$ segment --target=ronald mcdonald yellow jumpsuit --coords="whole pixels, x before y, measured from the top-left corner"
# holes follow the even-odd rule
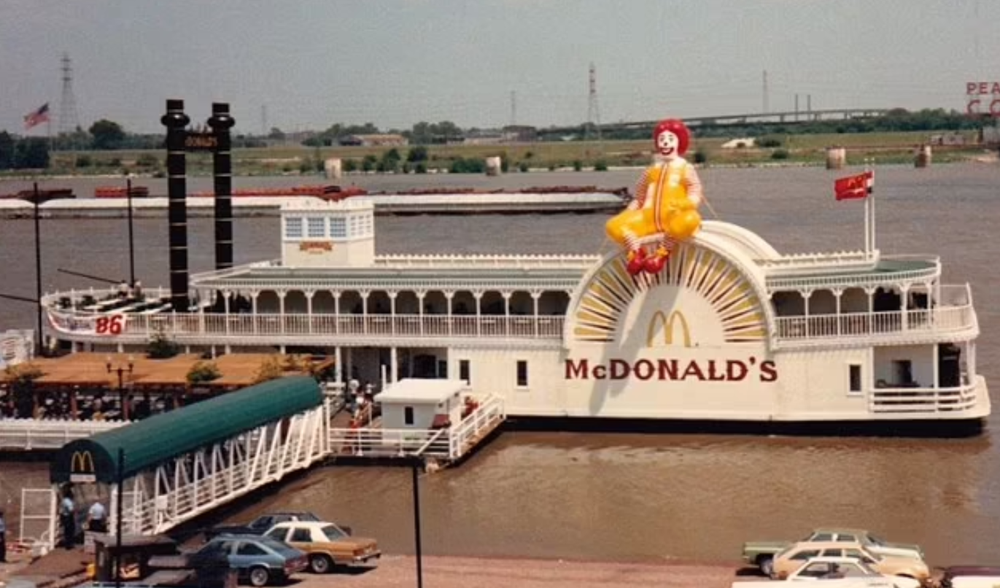
[[[606,230],[609,237],[628,251],[628,271],[634,275],[640,272],[657,273],[663,269],[670,251],[675,243],[691,238],[700,228],[701,218],[698,209],[703,199],[702,186],[695,168],[681,156],[688,146],[689,134],[682,122],[668,119],[658,124],[654,138],[661,160],[646,169],[637,183],[634,197],[625,210],[608,221]],[[663,239],[654,256],[647,256],[645,250],[637,244],[643,237],[662,233]]]

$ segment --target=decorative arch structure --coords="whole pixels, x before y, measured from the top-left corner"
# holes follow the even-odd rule
[[[648,348],[660,339],[689,347],[701,345],[763,344],[771,349],[775,318],[759,267],[745,252],[745,247],[733,247],[726,235],[701,232],[697,237],[676,247],[663,271],[653,277],[643,274],[634,278],[627,273],[625,252],[613,252],[607,255],[584,276],[572,297],[563,333],[564,347],[568,349],[582,343],[607,344],[622,340],[630,326],[647,332],[630,334],[634,338],[642,335]],[[700,322],[700,336],[692,337],[691,322]],[[657,243],[657,236],[645,241],[644,245]],[[675,337],[678,326],[682,331]]]

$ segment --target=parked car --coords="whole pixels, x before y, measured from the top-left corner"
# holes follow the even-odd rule
[[[238,535],[262,535],[278,523],[296,521],[307,521],[320,522],[321,520],[317,515],[306,511],[282,511],[259,516],[246,525],[223,525],[213,527],[204,531],[205,539],[209,540],[221,534]],[[351,527],[338,526],[349,535],[351,534]]]
[[[846,557],[817,557],[808,560],[786,578],[787,581],[799,582],[806,581],[819,581],[822,588],[920,588],[921,582],[915,579],[899,577],[887,577],[859,559]],[[773,580],[744,581],[733,582],[730,588],[750,588],[768,585],[773,586]]]
[[[996,566],[953,566],[945,568],[940,583],[940,588],[991,588],[1000,585],[1000,567]]]
[[[376,539],[354,537],[349,535],[333,523],[305,521],[279,523],[264,535],[278,541],[282,541],[308,554],[309,568],[315,573],[326,573],[332,570],[334,566],[346,566],[369,563],[380,558],[381,554]]]
[[[930,574],[928,566],[920,559],[906,557],[886,556],[873,553],[859,543],[831,542],[799,542],[774,555],[771,577],[784,580],[805,562],[816,557],[840,557],[855,558],[867,564],[882,575],[907,577],[922,581],[928,578]]]
[[[858,529],[825,527],[815,529],[798,541],[754,541],[743,543],[743,560],[749,564],[756,566],[766,575],[771,575],[770,563],[774,555],[792,544],[805,541],[818,542],[823,541],[846,542],[857,542],[866,547],[871,552],[889,556],[909,557],[921,560],[925,557],[920,545],[893,543],[887,542],[866,530]]]
[[[247,580],[253,586],[257,587],[284,582],[293,574],[306,570],[308,566],[308,558],[305,553],[286,544],[267,537],[252,535],[222,535],[211,540],[198,550],[197,555],[206,558],[217,553],[226,554],[230,568],[235,569],[239,580]]]

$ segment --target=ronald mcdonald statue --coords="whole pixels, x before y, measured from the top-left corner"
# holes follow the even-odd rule
[[[672,248],[677,242],[687,240],[700,229],[701,219],[698,208],[703,199],[701,182],[694,167],[682,157],[690,144],[690,132],[680,119],[662,120],[655,128],[653,138],[658,160],[646,169],[636,186],[634,197],[625,210],[608,221],[606,227],[607,235],[627,251],[627,270],[633,276],[644,271],[654,275],[663,269]],[[639,243],[642,237],[661,233],[663,237],[656,251],[650,255]]]

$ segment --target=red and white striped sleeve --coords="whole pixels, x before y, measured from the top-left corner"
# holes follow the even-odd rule
[[[627,210],[637,210],[641,209],[647,196],[648,190],[650,168],[647,167],[637,182],[634,189],[634,196],[632,200],[627,206]]]
[[[697,209],[703,201],[703,189],[702,184],[695,167],[688,163],[685,175],[685,185],[689,200],[694,204]]]

